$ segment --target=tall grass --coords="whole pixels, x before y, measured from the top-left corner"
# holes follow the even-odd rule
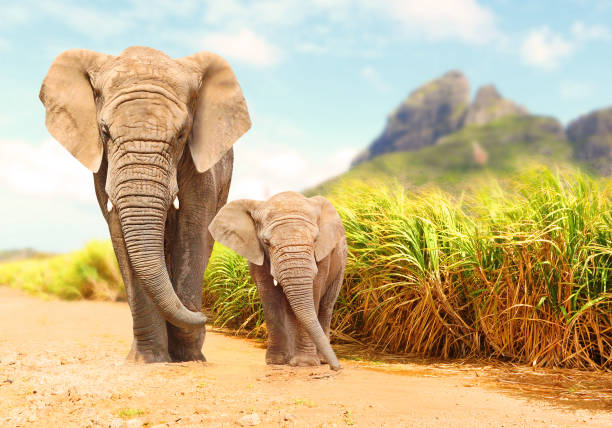
[[[226,327],[233,328],[240,332],[245,332],[249,335],[259,336],[265,333],[263,311],[256,287],[250,276],[247,261],[231,250],[218,243],[216,243],[205,273],[203,297],[204,305],[211,310],[213,317],[213,324],[218,327]]]
[[[547,366],[612,368],[612,247],[612,191],[609,181],[598,182],[579,174],[557,175],[545,169],[538,169],[517,178],[503,186],[491,184],[474,193],[457,198],[433,189],[408,194],[401,186],[369,185],[360,182],[348,183],[331,196],[345,226],[349,247],[349,256],[344,285],[335,310],[332,326],[338,337],[349,336],[385,351],[412,353],[426,356],[459,357],[477,355]],[[205,293],[223,303],[220,323],[237,322],[245,328],[261,321],[260,306],[246,304],[240,295],[253,296],[256,288],[249,279],[245,261],[226,249],[215,254],[210,263],[216,273],[206,280]]]
[[[0,264],[0,283],[23,290],[33,295],[51,295],[70,300],[79,299],[124,300],[126,296],[121,276],[110,241],[90,241],[83,249],[68,254],[50,257],[25,260]]]

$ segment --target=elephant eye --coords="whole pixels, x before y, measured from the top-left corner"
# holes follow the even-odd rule
[[[107,125],[103,124],[100,128],[100,134],[103,141],[108,141],[110,138],[110,134]]]
[[[267,246],[271,245],[270,244],[270,240],[267,238],[263,238],[263,243]]]

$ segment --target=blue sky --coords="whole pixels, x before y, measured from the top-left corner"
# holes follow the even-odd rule
[[[44,110],[38,99],[39,86],[55,56],[69,48],[86,48],[116,55],[130,45],[149,45],[177,58],[208,49],[229,59],[245,93],[254,128],[236,144],[235,174],[230,198],[246,197],[259,198],[287,189],[300,190],[345,170],[352,157],[381,132],[388,113],[417,86],[452,69],[461,69],[469,78],[473,93],[481,84],[494,83],[502,93],[536,113],[552,115],[565,122],[591,110],[612,105],[612,1],[596,0],[534,1],[478,0],[332,0],[194,1],[190,0],[74,1],[0,1],[0,58],[0,249],[30,247],[51,251],[78,249],[87,239],[107,237],[106,225],[96,206],[91,175],[49,136],[44,126]]]

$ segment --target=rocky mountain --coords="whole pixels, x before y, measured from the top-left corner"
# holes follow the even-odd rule
[[[479,87],[471,103],[469,97],[469,81],[460,71],[451,71],[415,89],[389,116],[383,132],[354,161],[349,171],[318,186],[321,191],[331,189],[334,183],[350,178],[384,177],[393,178],[408,185],[419,185],[432,182],[440,185],[484,173],[491,173],[496,176],[519,170],[523,164],[537,163],[553,166],[585,167],[602,175],[612,176],[612,107],[594,111],[571,122],[566,129],[556,118],[530,114],[526,108],[502,96],[493,84]]]
[[[514,115],[524,115],[528,114],[527,109],[517,104],[510,100],[503,98],[494,85],[486,85],[479,88],[474,99],[469,108],[465,120],[464,125],[483,125],[505,116]]]
[[[389,115],[386,126],[381,135],[363,152],[353,162],[353,166],[379,155],[390,152],[416,150],[434,144],[437,139],[459,129],[463,124],[469,102],[469,83],[466,77],[459,71],[450,71],[439,78],[431,81],[416,89]]]
[[[437,143],[439,139],[469,125],[481,126],[505,116],[529,114],[526,109],[510,100],[503,98],[493,85],[487,85],[480,88],[470,105],[469,81],[460,71],[452,70],[414,90],[389,116],[382,134],[371,143],[369,147],[354,160],[352,166],[389,152],[418,150]]]
[[[582,116],[570,122],[567,128],[566,133],[574,149],[575,156],[579,159],[585,161],[597,170],[604,175],[612,176],[612,107],[597,110]]]

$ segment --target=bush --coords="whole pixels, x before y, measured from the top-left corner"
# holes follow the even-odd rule
[[[51,295],[70,300],[79,299],[124,300],[126,296],[118,265],[110,241],[90,241],[83,249],[68,254],[46,258],[4,263],[0,264],[0,284],[6,284],[14,288],[18,288],[35,295]]]

